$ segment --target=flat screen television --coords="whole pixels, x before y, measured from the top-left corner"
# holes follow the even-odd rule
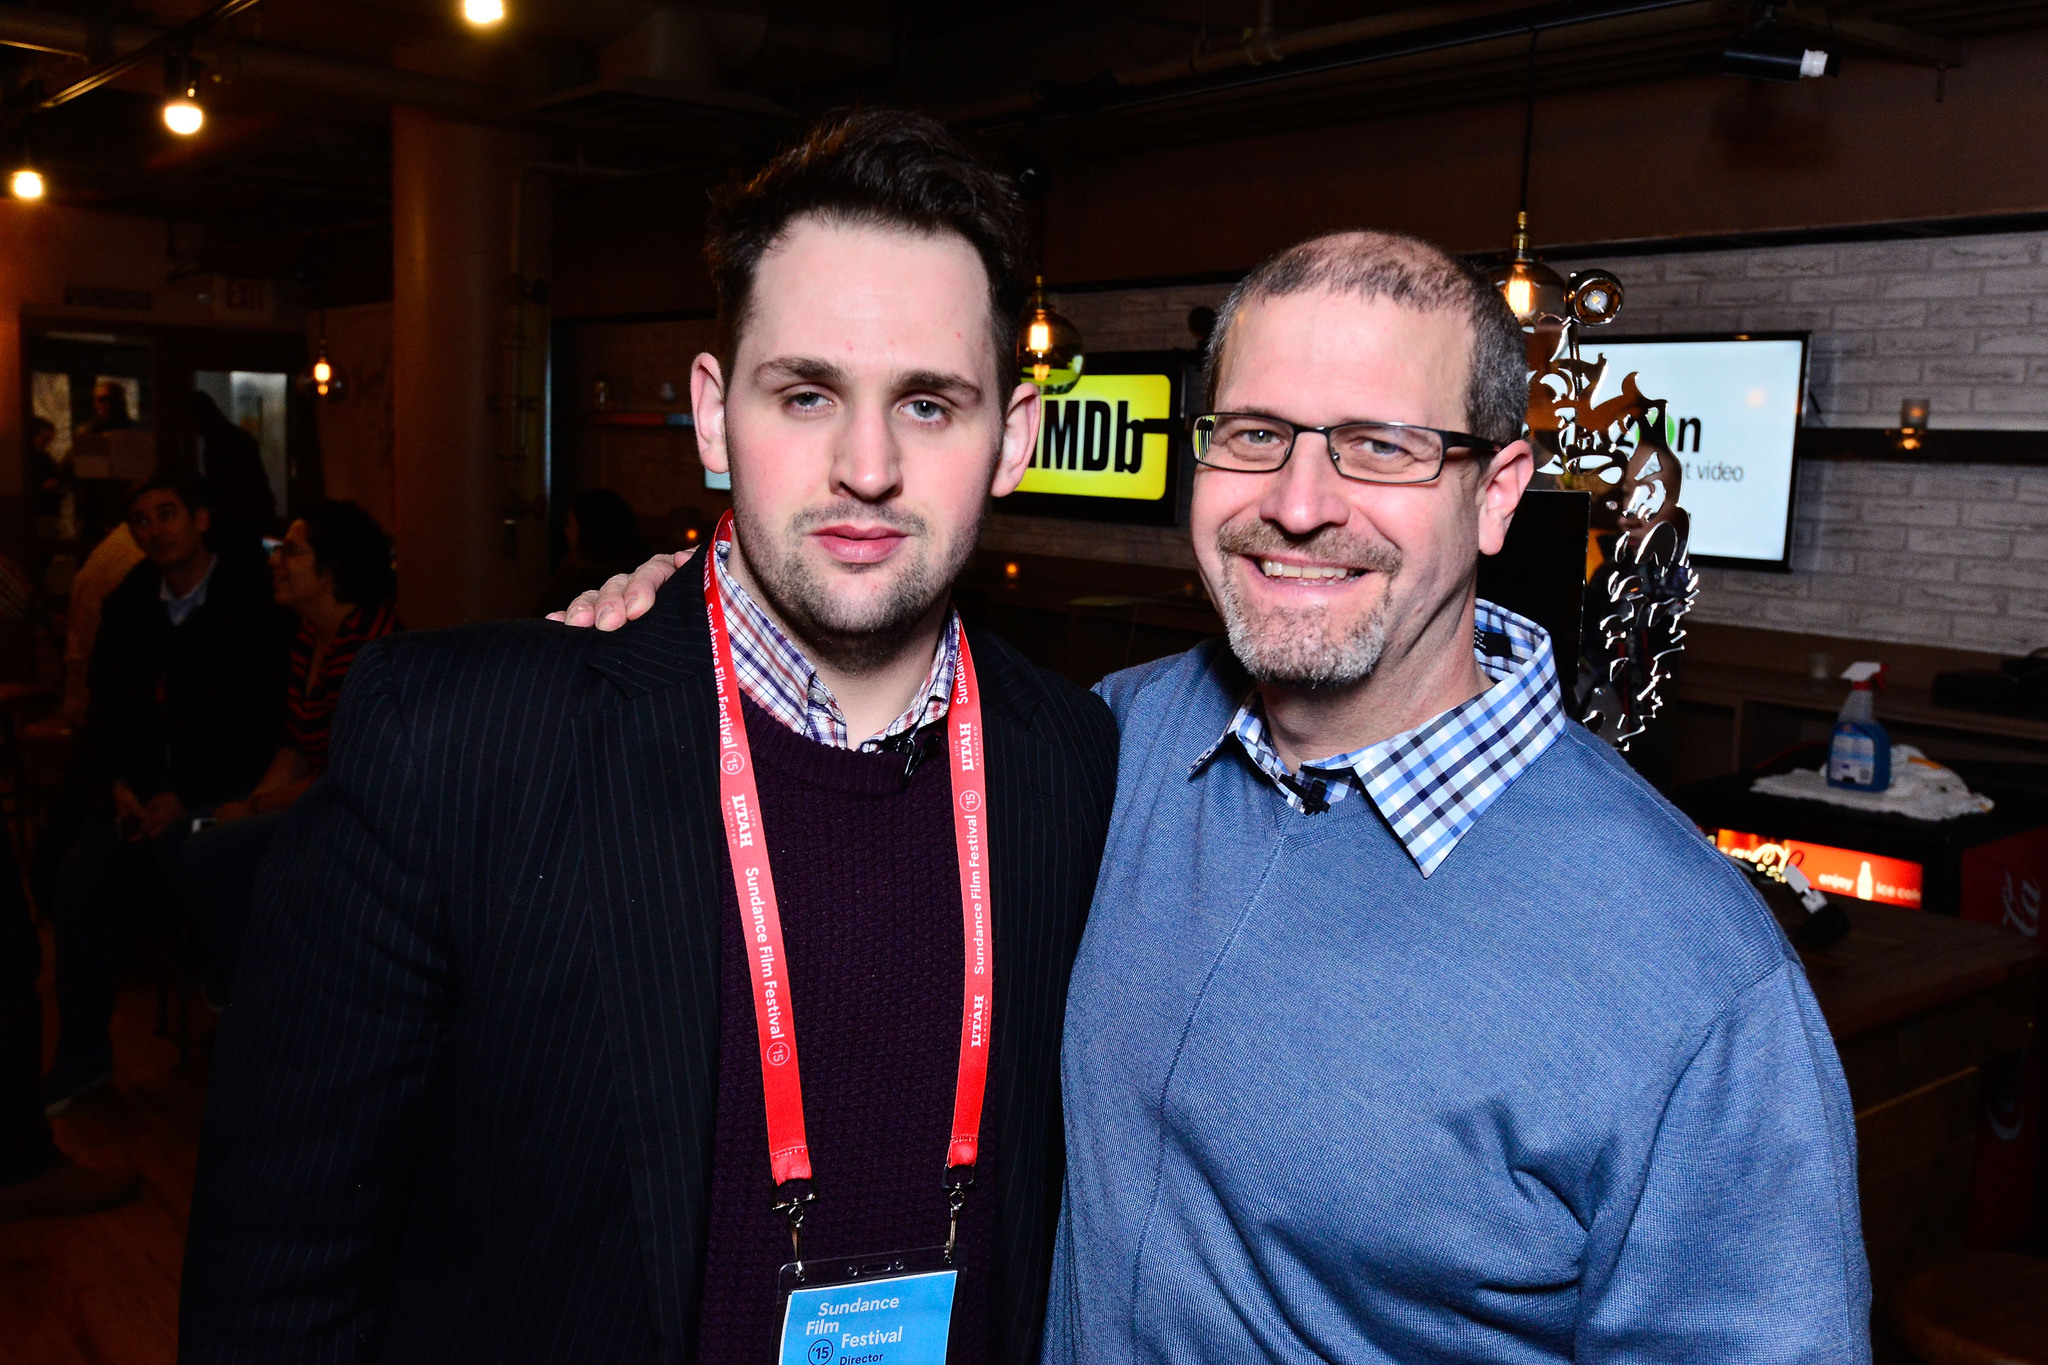
[[[996,511],[1170,526],[1178,520],[1191,356],[1185,351],[1089,353],[1083,378],[1070,392],[1044,396],[1039,441],[1018,491],[995,504]]]
[[[1794,449],[1803,411],[1808,348],[1806,333],[1752,333],[1609,339],[1591,331],[1581,334],[1580,355],[1589,360],[1604,354],[1609,362],[1595,400],[1616,396],[1627,374],[1636,372],[1641,393],[1666,401],[1667,443],[1684,465],[1679,503],[1690,515],[1690,548],[1695,562],[1726,567],[1789,570],[1796,475]]]

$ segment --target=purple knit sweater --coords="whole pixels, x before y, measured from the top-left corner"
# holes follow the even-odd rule
[[[963,948],[948,769],[935,743],[906,786],[903,755],[835,749],[796,735],[742,696],[783,925],[815,1189],[803,1232],[806,1255],[862,1254],[943,1245],[947,1224],[941,1180],[950,1127],[958,1053]],[[753,1002],[729,868],[722,874],[719,1075],[707,1247],[697,1358],[704,1365],[764,1365],[773,1360],[778,1333],[777,1274],[791,1252],[784,1216],[773,1211]],[[994,1209],[990,1126],[983,1123],[979,1181],[962,1219],[949,1365],[978,1365],[989,1357],[987,1315]]]

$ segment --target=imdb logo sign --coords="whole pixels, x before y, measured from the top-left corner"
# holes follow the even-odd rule
[[[1172,384],[1166,374],[1088,375],[1067,394],[1044,398],[1039,445],[1018,491],[1124,499],[1157,500],[1166,494],[1169,436],[1143,430],[1143,422],[1172,417]]]

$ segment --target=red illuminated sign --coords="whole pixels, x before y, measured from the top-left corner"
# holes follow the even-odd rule
[[[1724,829],[1715,832],[1718,849],[1767,869],[1795,862],[1813,884],[1824,892],[1912,909],[1922,908],[1923,866],[1916,862],[1795,840],[1770,840],[1755,834]]]

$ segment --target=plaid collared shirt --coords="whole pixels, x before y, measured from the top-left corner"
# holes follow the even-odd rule
[[[1358,750],[1301,765],[1292,775],[1267,738],[1257,692],[1250,693],[1219,740],[1193,762],[1190,773],[1198,771],[1232,738],[1297,811],[1309,811],[1303,790],[1331,805],[1358,790],[1370,799],[1426,878],[1440,865],[1488,807],[1562,732],[1567,720],[1560,704],[1552,644],[1541,626],[1481,599],[1475,614],[1475,658],[1494,684],[1481,694],[1411,730]]]
[[[728,630],[738,679],[748,698],[797,734],[832,747],[873,752],[898,735],[936,721],[946,715],[959,651],[960,619],[951,612],[929,675],[916,700],[883,731],[854,745],[839,703],[807,658],[786,636],[730,572],[727,565],[730,543],[718,547],[715,572],[727,609]]]

